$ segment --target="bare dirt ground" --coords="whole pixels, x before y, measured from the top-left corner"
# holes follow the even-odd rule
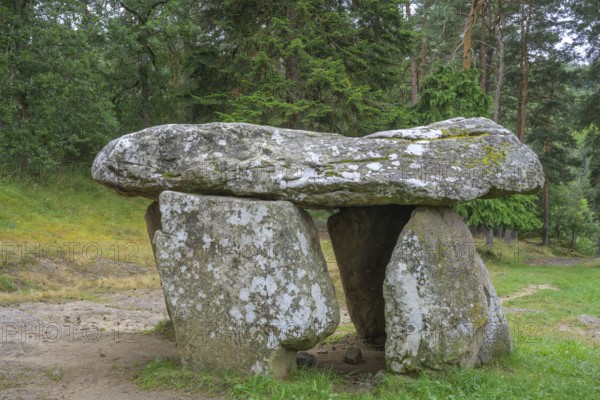
[[[133,376],[138,366],[158,358],[177,358],[175,344],[158,334],[143,334],[142,331],[149,329],[167,317],[161,290],[133,290],[105,296],[101,302],[77,301],[62,303],[30,303],[0,307],[1,336],[0,340],[0,399],[174,399],[197,398],[180,393],[141,390],[134,382]]]
[[[527,260],[527,265],[538,266],[570,266],[580,264],[589,260],[584,258],[574,258],[558,257],[553,258],[540,258]]]
[[[176,392],[142,390],[135,382],[134,375],[138,367],[159,358],[177,358],[176,344],[162,335],[145,333],[167,317],[162,291],[149,289],[125,291],[104,296],[100,301],[34,302],[0,307],[0,399],[75,399],[79,400],[96,399],[150,399],[201,399],[198,395]],[[372,377],[379,371],[385,369],[383,346],[371,346],[352,334],[334,345],[324,344],[310,351],[316,358],[316,368],[325,369],[354,377],[348,381],[353,390],[362,390],[371,385]],[[351,346],[362,348],[363,360],[357,364],[344,363],[346,349]],[[351,324],[347,310],[342,309],[341,316],[342,324]]]
[[[529,285],[521,290],[502,297],[500,298],[501,302],[505,302],[517,299],[523,297],[529,296],[541,290],[561,290],[558,288],[550,284],[540,284],[536,285]]]

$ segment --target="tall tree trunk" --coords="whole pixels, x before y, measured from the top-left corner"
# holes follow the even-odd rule
[[[473,0],[470,12],[468,16],[465,30],[464,34],[463,45],[463,68],[470,71],[473,53],[472,48],[472,30],[478,10],[480,9],[484,2],[484,0]]]
[[[410,59],[411,83],[411,97],[412,105],[414,106],[418,103],[419,99],[419,87],[418,89],[419,82],[418,71],[417,60],[414,54],[411,54]],[[410,1],[405,4],[405,11],[407,19],[410,19],[411,15],[411,6]]]
[[[17,85],[16,102],[18,108],[15,115],[15,127],[19,130],[25,126],[29,117],[29,99],[25,83],[28,78],[29,72],[25,66],[23,54],[27,40],[24,40],[24,29],[29,22],[29,8],[33,7],[32,1],[24,0],[13,0],[13,10],[16,18],[14,46],[15,52],[14,56],[16,61],[15,63],[16,69],[15,73]],[[19,163],[20,173],[26,173],[29,168],[31,154],[26,146],[22,146],[20,150],[19,159]]]
[[[498,39],[498,55],[499,63],[497,75],[497,79],[494,98],[494,103],[493,120],[498,123],[500,118],[500,101],[505,70],[505,43],[503,34],[505,21],[504,16],[502,0],[498,0],[498,5],[499,21],[498,30],[499,34]]]
[[[490,227],[486,229],[486,245],[490,247],[494,246],[493,245],[494,237],[494,231],[493,227]]]
[[[29,7],[28,0],[13,0],[13,8],[16,18],[15,36],[14,43],[17,75],[18,77],[18,81],[22,82],[26,80],[28,75],[28,72],[22,59],[22,53],[25,47],[23,39],[23,28],[28,22],[28,9]],[[26,85],[18,85],[17,102],[19,108],[16,117],[17,127],[20,127],[24,121],[29,117],[29,103],[27,93],[24,87]]]
[[[423,37],[421,47],[421,58],[419,76],[419,81],[422,81],[425,77],[426,72],[427,56],[427,50],[428,46],[427,39]]]
[[[286,79],[296,82],[300,81],[300,73],[298,65],[299,60],[299,56],[296,54],[292,54],[287,58],[285,67],[286,75]],[[288,39],[290,43],[296,38],[298,33],[297,21],[297,10],[293,4],[287,7],[286,14],[288,20],[290,25],[290,32],[288,36]]]
[[[503,234],[503,225],[501,224],[497,227],[496,231],[496,235],[498,238],[502,238]]]
[[[510,244],[511,242],[512,235],[512,231],[510,228],[506,228],[508,229],[505,229],[504,238],[504,240],[506,244]]]
[[[482,9],[481,28],[480,55],[479,53],[480,61],[481,74],[480,79],[480,86],[485,92],[486,90],[488,78],[487,48],[487,40],[488,32],[486,18],[485,16],[487,15],[486,10],[488,11],[492,8],[487,5],[487,1],[484,1],[484,8]]]
[[[142,122],[144,127],[150,126],[149,98],[150,96],[149,71],[149,65],[151,54],[151,49],[149,45],[149,39],[152,33],[148,25],[148,21],[154,9],[161,5],[168,3],[171,0],[155,0],[151,2],[145,2],[146,9],[137,10],[123,1],[119,2],[120,6],[135,17],[137,20],[140,31],[137,38],[138,43],[140,44],[141,50],[139,61],[138,75],[141,93],[140,94],[140,109],[142,117]]]
[[[520,141],[524,143],[527,123],[528,84],[530,68],[529,57],[529,44],[528,42],[532,16],[532,11],[533,7],[531,5],[527,6],[524,1],[521,5],[521,23],[520,60],[521,81],[519,85],[518,95],[517,116],[517,135]]]
[[[543,188],[543,217],[542,240],[542,245],[547,246],[549,245],[549,193],[547,180],[545,180]]]
[[[477,226],[469,225],[468,227],[473,237],[476,237],[478,235]]]
[[[489,96],[491,84],[490,75],[492,69],[493,63],[493,58],[495,50],[494,46],[488,45],[486,39],[486,48],[484,64],[485,72],[486,79],[483,87],[485,94]],[[487,11],[487,21],[485,25],[487,29],[487,33],[486,37],[491,38],[495,37],[496,27],[497,29],[497,23],[494,19],[493,10],[492,0],[488,0],[486,3]]]
[[[142,52],[140,57],[139,74],[141,93],[141,110],[143,126],[145,128],[150,126],[149,99],[150,92],[149,81],[149,68],[148,39],[147,35],[145,32],[145,27],[142,27],[143,32],[140,35],[139,41],[142,48]]]
[[[288,91],[287,101],[290,103],[294,103],[297,99],[297,88],[296,84],[300,81],[299,56],[295,51],[294,53],[289,55],[285,61],[285,76],[287,81],[294,82]],[[286,12],[286,16],[289,22],[289,27],[290,31],[287,39],[290,44],[298,35],[297,11],[293,2],[287,6]],[[295,113],[289,117],[288,124],[288,128],[298,128],[299,115]]]

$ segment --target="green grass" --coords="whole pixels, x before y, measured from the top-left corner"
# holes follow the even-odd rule
[[[94,182],[89,175],[89,170],[73,170],[46,180],[0,180],[0,276],[0,304],[51,299],[88,297],[93,294],[82,293],[139,287],[158,287],[158,280],[144,219],[145,210],[151,201],[147,199],[120,196],[113,191]],[[135,274],[126,274],[124,264],[136,264]]]
[[[323,341],[323,343],[328,344],[335,344],[341,341],[343,338],[356,335],[356,330],[353,324],[340,324],[335,332],[330,336]]]
[[[368,374],[360,378],[362,385],[356,385],[355,378],[317,369],[296,369],[287,382],[264,377],[250,377],[190,372],[172,360],[157,360],[138,371],[137,381],[144,387],[150,389],[158,388],[205,394],[218,394],[234,399],[466,399],[585,399],[600,398],[600,341],[591,337],[585,329],[563,330],[564,326],[582,328],[575,318],[581,314],[600,315],[600,259],[569,267],[551,266],[534,267],[500,258],[488,257],[486,261],[499,295],[503,296],[519,291],[532,284],[551,284],[561,290],[542,290],[506,303],[504,307],[516,307],[532,309],[539,312],[507,313],[515,345],[514,352],[484,367],[475,369],[452,369],[436,373],[423,373],[417,376],[399,376],[387,374],[382,381],[376,381]],[[344,325],[325,342],[334,343],[355,332],[351,325]]]
[[[94,182],[89,175],[89,171],[75,171],[50,182],[22,181],[2,181],[0,185],[0,202],[3,206],[0,210],[0,242],[55,242],[59,243],[72,241],[83,242],[111,243],[117,240],[123,242],[134,242],[145,245],[148,243],[144,219],[145,208],[150,204],[150,200],[133,197],[124,197]]]
[[[19,289],[16,283],[15,282],[13,277],[7,274],[0,274],[0,291],[5,292],[14,292],[18,290]]]
[[[155,334],[161,335],[170,340],[175,342],[175,334],[173,324],[170,319],[166,319],[161,321],[151,329],[141,332],[144,334],[150,335]]]
[[[184,369],[176,362],[171,360],[156,360],[138,371],[137,381],[145,389],[164,389],[198,393],[223,394],[232,399],[387,399],[502,399],[591,399],[600,397],[600,349],[586,345],[576,340],[561,340],[549,338],[542,338],[519,344],[511,355],[498,360],[492,365],[477,369],[452,369],[436,374],[424,373],[417,377],[398,376],[387,374],[380,384],[369,377],[365,378],[367,390],[348,390],[349,377],[315,369],[297,369],[289,381],[281,381],[261,376],[243,377],[232,375],[212,375],[205,373],[194,373]]]

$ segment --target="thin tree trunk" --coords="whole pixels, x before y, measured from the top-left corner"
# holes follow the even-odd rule
[[[291,54],[286,61],[286,79],[291,81],[298,82],[300,78],[300,73],[298,65],[299,60],[299,56],[296,54]],[[293,4],[287,7],[286,15],[289,21],[291,31],[288,36],[289,42],[292,42],[297,36],[297,25],[296,21],[297,17],[297,13],[296,9]]]
[[[463,68],[470,71],[473,53],[472,48],[472,30],[475,20],[478,11],[485,1],[482,0],[473,0],[470,12],[468,17],[464,34],[463,45]]]
[[[524,143],[527,123],[528,86],[529,74],[530,69],[528,40],[532,14],[532,6],[527,6],[522,2],[521,9],[521,34],[520,57],[520,61],[521,81],[519,85],[517,112],[517,135],[520,141]]]
[[[487,68],[488,64],[486,58],[487,60],[487,42],[488,30],[486,26],[485,7],[489,10],[491,8],[487,6],[487,1],[484,1],[484,8],[482,11],[481,25],[481,29],[480,54],[479,53],[480,61],[481,74],[480,79],[480,86],[482,90],[486,91],[487,83],[487,75],[488,71]]]
[[[518,240],[518,232],[517,230],[513,230],[511,234],[512,240]]]
[[[490,247],[492,247],[494,242],[494,231],[493,227],[490,227],[486,229],[486,245]]]
[[[419,77],[419,81],[422,81],[425,77],[426,72],[427,56],[427,46],[428,48],[427,40],[423,37],[421,48],[421,57],[420,66]]]
[[[489,96],[491,84],[490,75],[492,69],[493,61],[493,56],[496,49],[492,46],[487,44],[487,38],[486,41],[486,48],[484,64],[485,71],[485,75],[486,79],[483,86],[484,92]],[[487,33],[486,37],[492,39],[495,35],[497,24],[494,20],[493,11],[492,0],[488,0],[486,3],[487,11],[487,21],[485,25],[487,29]]]
[[[28,16],[27,14],[29,5],[27,0],[13,0],[13,9],[16,16],[15,43],[14,41],[15,50],[16,68],[19,81],[26,81],[28,74],[28,72],[22,61],[21,56],[25,46],[24,45],[22,35],[22,29],[27,24]],[[17,94],[17,102],[19,109],[17,113],[17,127],[21,126],[23,121],[27,120],[29,116],[29,103],[27,93],[25,89],[22,88],[27,85],[18,85],[19,87]]]
[[[153,10],[160,5],[168,3],[171,0],[155,0],[150,3],[146,3],[147,10],[137,10],[122,1],[119,2],[120,6],[122,7],[137,19],[140,32],[137,39],[141,49],[138,72],[139,76],[139,82],[141,91],[140,96],[140,109],[142,117],[142,123],[144,127],[150,126],[149,98],[150,96],[149,71],[149,65],[151,53],[151,49],[149,46],[149,38],[151,35],[151,31],[148,27],[147,24]]]
[[[418,89],[419,82],[418,71],[417,60],[414,54],[411,54],[410,59],[411,83],[411,97],[412,105],[414,106],[418,103],[419,99],[419,87]],[[410,1],[405,4],[405,10],[407,19],[410,19],[411,15],[411,6]]]
[[[487,233],[487,229],[483,224],[478,227],[480,237],[482,235],[486,235]]]
[[[508,229],[505,229],[504,238],[504,240],[506,244],[510,244],[511,242],[512,235],[512,231],[510,228],[506,228]]]
[[[477,227],[475,226],[469,225],[468,227],[473,237],[474,237],[478,234],[477,229]]]
[[[498,238],[502,238],[503,236],[503,225],[501,224],[497,227],[496,231],[496,235]]]
[[[149,99],[150,92],[149,81],[149,68],[148,39],[144,31],[140,36],[140,43],[142,48],[142,52],[140,58],[139,74],[141,91],[141,110],[143,126],[145,128],[150,126]]]
[[[16,81],[24,83],[28,80],[29,72],[25,66],[22,55],[27,41],[23,41],[23,29],[28,23],[28,8],[32,6],[27,0],[13,0],[13,10],[16,16],[15,37],[14,41],[15,51]],[[29,101],[27,89],[25,84],[17,84],[16,100],[18,108],[15,117],[15,125],[18,130],[25,126],[29,117]],[[20,174],[26,174],[29,169],[30,155],[27,148],[21,148],[21,152],[18,156],[19,160]]]
[[[289,87],[287,99],[289,104],[296,102],[297,98],[297,84],[300,80],[299,55],[295,53],[289,55],[285,61],[285,75],[287,82],[288,80],[294,83]],[[297,11],[292,1],[287,7],[286,12],[286,16],[289,22],[290,31],[288,37],[289,44],[298,36]],[[289,128],[298,128],[299,121],[299,117],[296,112],[289,117],[287,124]]]
[[[497,79],[494,98],[494,105],[493,120],[498,123],[500,118],[500,101],[505,70],[505,45],[503,31],[504,33],[504,13],[502,7],[502,0],[498,0],[499,23],[498,52],[499,64],[498,68]]]

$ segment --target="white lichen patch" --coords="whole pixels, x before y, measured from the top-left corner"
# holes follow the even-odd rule
[[[379,171],[382,167],[381,163],[377,162],[373,162],[375,163],[370,163],[366,165],[367,168],[373,171]]]
[[[419,179],[413,178],[411,178],[406,180],[407,183],[414,187],[427,187],[430,183],[425,182]]]
[[[422,139],[437,139],[443,137],[443,131],[439,129],[433,129],[426,127],[421,126],[410,129],[403,129],[384,131],[379,132],[366,136],[372,138],[399,138],[411,140]]]
[[[280,131],[276,129],[277,130],[274,130],[272,135],[270,139],[279,145],[282,145],[284,142],[284,140],[282,136],[281,135]]]
[[[422,156],[425,149],[424,148],[422,144],[414,143],[416,144],[409,144],[406,149],[406,153],[412,155],[418,156]]]

